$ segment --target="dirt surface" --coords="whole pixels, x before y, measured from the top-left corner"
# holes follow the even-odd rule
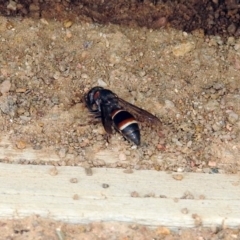
[[[13,240],[30,240],[34,239],[59,240],[71,240],[75,239],[88,240],[145,240],[155,239],[158,240],[162,239],[171,240],[190,240],[195,239],[199,240],[206,239],[213,240],[222,239],[226,239],[230,240],[239,239],[240,235],[240,231],[236,229],[225,229],[221,227],[213,227],[210,229],[206,229],[201,227],[197,227],[193,229],[180,229],[176,231],[173,231],[165,227],[160,227],[153,229],[143,226],[135,224],[127,224],[111,222],[107,223],[100,223],[98,222],[85,225],[81,225],[67,224],[37,217],[37,216],[30,217],[20,220],[12,220],[0,221],[1,230],[2,230],[0,238],[2,240],[10,239]]]
[[[13,144],[20,150],[29,147],[38,151],[52,150],[57,153],[62,160],[47,163],[58,165],[100,166],[177,171],[190,171],[219,173],[237,173],[239,169],[239,127],[240,99],[239,90],[240,40],[229,37],[226,45],[218,36],[206,37],[200,30],[190,34],[172,29],[152,30],[141,28],[133,28],[110,25],[105,26],[92,23],[65,21],[48,21],[44,19],[36,20],[29,18],[22,19],[1,17],[1,50],[0,101],[2,134],[8,133]],[[139,148],[124,140],[120,134],[114,134],[107,144],[105,131],[100,123],[92,123],[88,111],[82,101],[83,94],[95,85],[100,85],[113,91],[124,99],[155,114],[162,122],[161,129],[141,123],[142,144]],[[30,162],[21,158],[20,163],[47,164],[38,160]],[[2,161],[11,162],[10,158]]]
[[[193,25],[186,26],[180,21],[181,13],[173,19],[176,9],[182,9],[176,4],[162,15],[162,2],[139,2],[132,6],[138,6],[138,17],[142,16],[143,11],[153,10],[149,19],[143,23],[139,18],[124,21],[118,18],[131,8],[122,6],[122,14],[114,14],[106,18],[107,12],[97,15],[101,11],[94,5],[88,4],[83,1],[81,6],[76,3],[70,7],[67,3],[53,5],[44,5],[36,1],[30,5],[11,1],[2,5],[1,10],[6,16],[0,16],[0,107],[1,111],[0,126],[1,135],[8,135],[13,145],[22,150],[29,148],[39,151],[51,151],[58,154],[60,161],[20,160],[16,163],[31,164],[74,165],[88,167],[114,167],[132,169],[151,169],[181,172],[188,171],[210,173],[239,173],[240,127],[240,99],[239,86],[240,56],[240,39],[233,37],[238,35],[237,27],[227,28],[237,21],[237,14],[231,17],[217,28],[200,28]],[[83,234],[82,239],[142,239],[194,239],[239,239],[239,232],[234,230],[218,229],[204,229],[198,228],[174,233],[159,229],[160,233],[139,226],[133,227],[122,225],[100,224],[85,226],[72,226],[40,219],[30,218],[22,221],[1,222],[1,226],[5,228],[6,237],[1,239],[34,239],[41,234],[39,239],[66,239],[57,235],[56,228],[60,226],[67,239],[80,239],[78,234]],[[108,143],[101,123],[88,123],[91,119],[82,101],[83,95],[92,87],[98,85],[111,89],[123,99],[147,110],[158,117],[162,122],[161,129],[141,124],[142,144],[138,148],[125,140],[117,133],[112,136]],[[230,7],[230,1],[207,1],[204,7],[218,3],[214,11],[215,17],[217,9],[225,9],[221,15],[231,16],[230,11],[239,12],[238,8]],[[224,40],[218,36],[207,35],[203,33],[218,33],[225,36]],[[187,31],[195,30],[191,33],[171,28],[175,26]],[[123,25],[102,24],[109,21]],[[11,158],[5,159],[1,162],[12,163]],[[152,14],[154,11],[158,12],[155,18]],[[101,232],[103,237],[96,238]],[[76,15],[85,11],[85,15]]]

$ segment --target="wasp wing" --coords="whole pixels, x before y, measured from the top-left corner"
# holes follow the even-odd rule
[[[120,98],[118,98],[119,102],[118,100],[120,106],[125,109],[132,113],[137,119],[138,120],[143,122],[144,121],[151,124],[161,125],[161,121],[155,116],[147,111],[140,108]]]
[[[101,117],[102,123],[106,132],[109,134],[112,134],[112,121],[111,114],[108,108],[106,107],[102,104],[100,105],[101,111]]]

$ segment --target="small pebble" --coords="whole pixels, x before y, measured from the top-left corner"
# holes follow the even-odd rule
[[[90,77],[86,74],[84,72],[81,76],[81,78],[86,79]]]
[[[205,195],[199,195],[199,199],[205,200],[204,199],[206,198]]]
[[[55,176],[58,175],[58,171],[56,167],[52,167],[49,171],[49,173],[51,176]]]
[[[16,93],[24,93],[28,90],[25,88],[18,88],[14,91],[16,91]]]
[[[227,30],[230,34],[234,34],[236,31],[237,27],[235,23],[231,23],[228,27]]]
[[[170,235],[171,231],[170,232],[169,228],[163,227],[158,227],[156,230],[156,234],[158,235],[165,236]]]
[[[92,169],[90,168],[84,168],[85,172],[87,176],[92,176],[93,174]]]
[[[58,153],[60,158],[64,158],[66,155],[66,149],[65,148],[61,148]]]
[[[159,195],[160,198],[167,198],[167,196],[165,195]]]
[[[200,218],[201,217],[196,214],[192,214],[192,218],[194,219],[195,226],[201,226],[202,224],[202,219]]]
[[[96,80],[98,81],[98,85],[102,87],[106,87],[107,85],[107,84],[104,80],[100,79]]]
[[[216,100],[211,100],[207,102],[204,106],[204,108],[208,111],[213,111],[219,108],[219,102]]]
[[[70,181],[72,183],[78,183],[78,179],[76,178],[71,178]]]
[[[40,8],[38,4],[31,3],[33,4],[30,4],[29,8],[30,12],[36,12],[40,10]]]
[[[139,75],[140,77],[144,77],[146,74],[146,72],[144,71],[139,71]]]
[[[212,167],[211,172],[215,174],[220,173],[218,168],[213,168]]]
[[[204,168],[201,170],[205,173],[210,173],[211,171],[211,169],[209,168]]]
[[[73,200],[79,200],[79,195],[78,194],[74,194],[73,196]]]
[[[14,30],[14,26],[13,22],[9,21],[7,21],[6,26],[7,29],[10,30]]]
[[[172,48],[172,52],[174,55],[174,56],[178,57],[186,55],[188,53],[193,50],[195,46],[194,45],[193,43],[189,42],[185,43],[182,43],[177,45]]]
[[[185,170],[181,167],[179,167],[178,169],[177,167],[177,172],[183,172]]]
[[[160,144],[159,145],[158,143],[157,148],[159,151],[163,151],[167,149],[166,148],[164,145]]]
[[[183,175],[181,174],[174,174],[172,175],[173,179],[180,181],[183,179]]]
[[[16,11],[17,9],[17,3],[15,2],[16,1],[10,0],[7,6],[8,11],[9,10]]]
[[[11,82],[8,80],[6,80],[0,84],[0,91],[3,95],[4,94],[8,93],[11,87]]]
[[[56,71],[54,75],[53,76],[54,79],[57,80],[60,78],[61,73],[57,71]]]
[[[192,141],[188,141],[187,143],[187,147],[190,148],[192,145]]]
[[[42,23],[46,25],[49,25],[49,22],[44,18],[42,18],[40,19],[41,23]]]
[[[74,23],[70,20],[65,20],[64,23],[64,27],[66,28],[70,28],[73,24]]]
[[[175,106],[173,102],[169,100],[165,100],[165,108],[171,109],[175,108]]]
[[[25,149],[26,147],[26,142],[22,140],[20,140],[16,142],[16,147],[19,149]]]
[[[183,208],[182,210],[181,208],[181,212],[184,214],[188,214],[188,212],[189,212],[187,208]]]
[[[216,167],[217,163],[214,161],[209,161],[208,164],[209,167]]]
[[[165,27],[167,24],[167,18],[165,17],[161,17],[152,22],[151,28],[156,29]]]
[[[222,126],[216,123],[215,122],[212,126],[212,127],[215,132],[219,131],[222,127]]]
[[[211,230],[213,234],[217,234],[220,230],[220,227],[215,225],[213,225],[212,227],[211,225]]]
[[[138,196],[139,198],[139,193],[135,191],[131,192],[131,197],[137,198]]]
[[[230,112],[227,118],[229,122],[229,123],[233,124],[237,122],[239,118],[238,114],[234,113],[235,112]]]
[[[131,174],[133,173],[133,170],[131,169],[127,169],[123,171],[124,173]]]
[[[69,39],[72,38],[72,34],[71,31],[67,30],[66,32],[66,36],[68,40]]]
[[[27,122],[31,121],[31,117],[25,116],[26,115],[24,115],[22,115],[18,117],[25,122]],[[25,112],[23,113],[25,114]]]
[[[186,191],[182,197],[180,198],[183,199],[194,199],[194,198],[193,194],[189,191]]]
[[[120,153],[118,157],[120,161],[125,161],[127,158],[125,154],[124,153]]]

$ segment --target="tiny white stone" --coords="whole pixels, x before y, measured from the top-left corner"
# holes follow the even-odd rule
[[[125,154],[124,153],[120,153],[119,156],[119,160],[121,161],[125,161],[127,159]]]
[[[107,83],[101,79],[98,79],[97,81],[99,86],[104,87],[108,86],[107,85]]]
[[[11,87],[11,82],[8,80],[6,80],[3,82],[2,83],[0,86],[0,92],[3,94],[8,93]]]

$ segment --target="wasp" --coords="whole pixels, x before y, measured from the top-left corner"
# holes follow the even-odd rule
[[[84,95],[84,100],[87,107],[90,112],[94,114],[96,118],[101,118],[102,123],[105,130],[108,134],[112,134],[113,128],[122,134],[124,138],[133,143],[140,146],[141,138],[139,125],[137,119],[140,121],[146,121],[151,124],[161,124],[160,120],[155,116],[148,112],[126,101],[119,97],[112,91],[99,86],[96,86],[89,90],[89,92]]]

